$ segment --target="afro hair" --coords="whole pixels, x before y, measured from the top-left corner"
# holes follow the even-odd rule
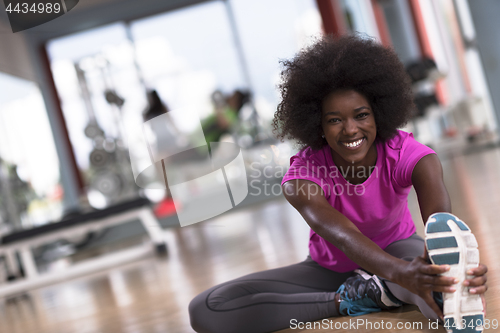
[[[327,143],[322,136],[321,117],[323,99],[332,92],[339,90],[354,90],[363,95],[369,102],[373,110],[377,127],[377,137],[383,140],[390,138],[410,119],[414,111],[413,99],[410,81],[403,65],[394,51],[379,44],[374,40],[352,35],[335,39],[331,36],[325,36],[301,51],[291,60],[280,61],[284,67],[281,73],[281,82],[278,86],[281,94],[282,100],[278,106],[273,122],[274,131],[282,141],[286,138],[296,140],[299,146],[320,149]]]

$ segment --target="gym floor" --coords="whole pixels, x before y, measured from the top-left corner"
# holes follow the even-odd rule
[[[53,333],[92,332],[158,332],[179,333],[192,332],[187,311],[190,300],[200,292],[216,284],[254,272],[295,263],[307,257],[308,227],[299,214],[283,199],[275,199],[253,206],[239,209],[208,221],[188,227],[167,230],[170,254],[167,258],[151,257],[103,272],[35,290],[20,296],[0,300],[0,332],[12,333],[47,332]],[[479,243],[481,262],[488,265],[487,319],[493,324],[500,319],[500,301],[498,284],[500,277],[498,257],[500,250],[500,224],[496,220],[500,215],[500,148],[447,158],[443,162],[445,181],[452,199],[453,213],[469,224]],[[406,306],[396,311],[353,317],[332,318],[332,329],[288,329],[279,332],[324,332],[328,331],[348,332],[350,328],[342,329],[352,320],[360,319],[371,323],[373,328],[368,326],[359,329],[364,332],[445,332],[444,328],[434,329],[414,306]],[[423,226],[413,192],[410,198],[410,206],[419,234],[423,236]],[[390,322],[393,330],[381,329],[382,320],[386,328]],[[491,327],[487,332],[498,331]]]

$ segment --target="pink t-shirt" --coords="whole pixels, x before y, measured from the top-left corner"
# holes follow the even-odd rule
[[[303,179],[311,181],[319,185],[323,190],[330,205],[348,218],[358,227],[360,231],[383,249],[395,241],[407,238],[416,231],[408,206],[407,198],[412,185],[411,177],[414,168],[418,161],[426,155],[434,153],[432,149],[416,141],[411,133],[399,131],[394,137],[384,142],[376,139],[377,157],[376,164],[367,180],[361,184],[355,185],[348,183],[343,175],[362,172],[368,174],[369,170],[347,168],[343,169],[339,168],[334,164],[330,147],[326,144],[320,151],[306,148],[290,158],[290,168],[282,180],[282,184],[292,179]],[[311,229],[309,247],[311,258],[324,267],[337,272],[348,272],[360,267],[352,261],[341,251],[332,244],[322,238]],[[308,191],[306,186],[302,191]]]

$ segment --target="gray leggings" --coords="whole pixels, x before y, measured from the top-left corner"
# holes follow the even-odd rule
[[[192,300],[189,306],[189,311],[192,328],[199,333],[247,333],[272,332],[290,327],[290,320],[295,319],[299,322],[309,322],[331,317],[339,316],[335,306],[335,292],[353,272],[339,273],[324,268],[308,257],[305,261],[292,265],[250,274],[242,277],[213,287],[201,293]],[[409,261],[423,254],[424,242],[420,236],[415,234],[408,238],[392,243],[383,250],[396,257]],[[388,287],[395,297],[406,303],[416,305],[427,318],[434,320],[438,318],[431,308],[418,296],[393,282],[385,281]]]

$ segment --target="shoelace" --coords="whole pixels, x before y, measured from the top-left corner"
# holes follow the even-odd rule
[[[340,296],[341,302],[340,301],[339,311],[343,313],[345,309],[349,316],[358,316],[381,311],[380,307],[372,300],[366,295],[363,296],[358,294],[356,298],[350,299],[347,293],[343,294],[346,286],[342,285],[337,292]]]

